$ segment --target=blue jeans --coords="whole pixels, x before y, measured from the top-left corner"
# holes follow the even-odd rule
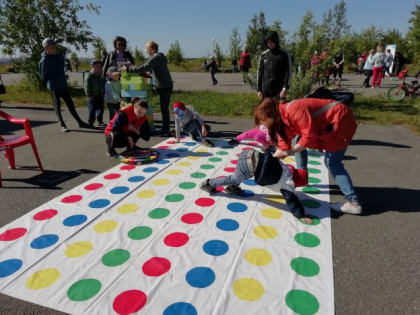
[[[222,178],[216,178],[210,179],[210,186],[215,188],[221,186],[226,186],[231,185],[238,186],[244,181],[254,176],[253,171],[249,169],[248,164],[247,151],[243,151],[239,157],[238,160],[237,166],[234,173],[232,175]]]
[[[216,78],[215,77],[215,73],[211,72],[210,72],[213,85],[217,84],[218,82]]]
[[[307,170],[307,166],[308,158],[307,150],[302,151],[297,153],[295,153],[295,157],[296,163],[298,169],[303,169]],[[292,147],[297,144],[301,137],[302,136],[295,136],[292,140]]]
[[[197,119],[192,119],[194,120],[191,120],[184,126],[183,131],[184,131],[192,135],[192,138],[196,141],[201,142],[203,138],[201,130],[201,125]]]
[[[91,97],[88,101],[88,122],[93,124],[95,121],[95,116],[97,117],[96,118],[99,123],[103,122],[104,104],[104,98],[101,96],[93,96],[95,97]]]

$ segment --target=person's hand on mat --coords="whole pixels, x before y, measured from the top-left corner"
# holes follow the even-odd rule
[[[262,99],[262,92],[257,92],[257,95],[259,99]]]
[[[306,224],[311,224],[313,223],[313,219],[309,217],[302,217],[301,216],[300,221]]]
[[[134,141],[133,140],[129,135],[128,139],[129,145],[129,149],[132,149],[134,146]]]
[[[283,159],[284,158],[288,156],[289,156],[289,150],[285,150],[277,149],[275,153],[272,155],[275,157]]]

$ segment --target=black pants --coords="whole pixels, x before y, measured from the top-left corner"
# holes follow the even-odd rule
[[[170,119],[169,108],[170,100],[172,92],[172,88],[167,88],[163,89],[157,89],[157,93],[159,94],[160,100],[160,108],[162,116],[162,131],[166,133],[168,133],[170,128]]]
[[[61,112],[61,103],[60,98],[62,98],[66,104],[71,114],[74,118],[79,124],[79,125],[84,123],[83,122],[76,111],[74,104],[68,91],[69,90],[66,90],[62,91],[51,91],[51,94],[54,110],[57,116],[62,127],[66,126],[62,117]]]
[[[150,129],[149,125],[146,120],[146,122],[144,122],[140,129],[140,133],[138,136],[137,134],[132,132],[127,134],[128,133],[118,132],[112,132],[111,131],[112,135],[108,134],[107,137],[111,136],[112,138],[110,142],[111,148],[120,148],[127,147],[128,150],[129,148],[129,144],[128,137],[132,137],[134,144],[137,142],[140,137],[146,141],[150,140]]]
[[[365,79],[362,86],[364,87],[368,87],[370,86],[369,83],[371,77],[373,73],[373,71],[371,70],[365,70],[364,72],[366,77],[365,78]]]

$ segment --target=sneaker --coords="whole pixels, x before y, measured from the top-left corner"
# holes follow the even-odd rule
[[[349,214],[353,214],[358,215],[356,214],[361,214],[362,210],[362,208],[360,204],[356,202],[347,202],[344,204],[338,203],[332,204],[330,205],[331,209],[337,212],[340,212]]]
[[[114,150],[116,149],[110,148],[109,148],[106,153],[107,156],[110,157],[117,157],[118,155],[118,153]]]
[[[227,142],[229,143],[227,144],[232,145],[238,145],[240,142],[234,138],[233,138]]]
[[[93,122],[89,122],[88,125],[87,129],[88,128],[91,129],[95,129]]]
[[[207,139],[204,139],[202,143],[204,146],[209,147],[214,147],[215,145],[213,142]]]
[[[79,128],[90,128],[90,125],[84,122],[80,122],[79,124]]]
[[[69,132],[70,131],[69,128],[68,130],[66,126],[62,126],[61,129],[62,132]]]
[[[107,126],[105,123],[101,122],[99,122],[97,126],[101,128],[106,128]]]
[[[217,190],[213,187],[210,185],[210,179],[208,179],[206,180],[199,185],[200,189],[209,193],[209,194],[217,192]]]
[[[242,192],[242,189],[238,186],[230,185],[226,187],[224,191],[228,194],[238,194]]]

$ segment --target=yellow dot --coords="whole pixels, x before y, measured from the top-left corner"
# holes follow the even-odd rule
[[[125,214],[132,213],[136,212],[139,208],[140,207],[136,204],[125,204],[125,205],[118,207],[117,210],[120,214]]]
[[[268,265],[272,260],[272,255],[267,251],[263,249],[257,248],[256,248],[248,250],[245,254],[245,258],[249,263],[253,265],[260,266]]]
[[[207,153],[208,151],[208,150],[204,148],[200,148],[198,149],[194,152],[201,153]]]
[[[187,167],[191,166],[191,163],[189,162],[179,162],[177,165],[185,167]]]
[[[191,160],[196,160],[200,159],[200,156],[188,156],[187,158]]]
[[[60,276],[60,272],[56,269],[54,268],[51,268],[42,270],[36,272],[29,277],[26,282],[26,286],[29,288],[34,290],[46,288],[54,283],[58,280]]]
[[[279,195],[267,195],[266,198],[267,200],[277,203],[285,204],[285,200],[283,196]]]
[[[182,171],[178,169],[174,169],[166,171],[166,174],[171,175],[180,175],[178,174],[182,173]]]
[[[139,198],[145,199],[154,197],[156,193],[155,192],[154,190],[144,190],[139,192],[135,195]]]
[[[83,242],[78,242],[71,244],[65,249],[64,253],[67,257],[74,258],[80,257],[85,255],[89,253],[92,249],[94,245],[90,242],[86,241],[81,241]]]
[[[283,160],[285,163],[291,163],[295,162],[295,159],[290,157],[288,157]]]
[[[107,221],[103,221],[95,225],[94,230],[98,233],[107,233],[112,231],[116,229],[118,225],[118,222],[113,220],[105,220]]]
[[[163,178],[161,179],[156,179],[152,181],[152,184],[158,186],[164,186],[169,184],[170,182],[170,180]]]
[[[280,210],[275,208],[266,208],[261,210],[261,214],[265,217],[271,219],[278,219],[282,218],[283,214],[284,213]]]
[[[278,233],[276,229],[270,226],[262,225],[259,226],[254,229],[254,231],[255,235],[263,239],[272,239],[276,237],[277,237]]]
[[[258,281],[254,279],[250,278],[243,278],[236,280],[233,285],[233,289],[236,296],[241,299],[247,301],[255,301],[261,298],[264,293],[264,286]]]

